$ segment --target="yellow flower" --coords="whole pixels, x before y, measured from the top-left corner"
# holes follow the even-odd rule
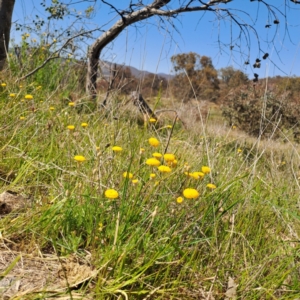
[[[67,104],[71,107],[75,106],[75,103],[74,102],[70,102]]]
[[[207,166],[202,166],[202,168],[201,169],[204,174],[207,174],[211,172],[211,169]]]
[[[150,175],[150,179],[152,179],[156,177],[156,174],[155,173],[151,173]]]
[[[183,196],[186,198],[190,199],[194,199],[198,197],[199,197],[200,194],[199,193],[196,189],[190,188],[188,188],[183,191]]]
[[[38,86],[37,85],[36,90],[40,90],[42,87],[43,86]]]
[[[21,120],[25,120],[25,117],[24,116],[20,116],[19,120],[20,119]]]
[[[160,161],[155,158],[150,158],[146,160],[146,164],[150,166],[159,166],[161,165]]]
[[[52,105],[49,109],[53,111],[54,109],[55,111],[55,109]]]
[[[129,179],[133,178],[133,174],[129,172],[124,172],[123,175],[124,178],[129,178]]]
[[[82,123],[81,124],[82,127],[87,127],[88,125],[89,124],[84,122]]]
[[[192,172],[194,173],[190,173],[190,176],[194,178],[195,179],[203,179],[203,178],[205,174],[202,172]]]
[[[172,127],[172,125],[168,125],[165,127],[171,129]]]
[[[155,147],[159,146],[160,142],[155,138],[153,136],[151,139],[150,137],[148,141],[151,146]]]
[[[122,147],[118,146],[113,146],[112,149],[114,152],[121,152],[123,150]]]
[[[176,200],[177,203],[181,204],[183,201],[183,197],[178,197]]]
[[[66,127],[70,130],[74,130],[75,128],[75,126],[73,125],[69,125]]]
[[[30,94],[26,94],[28,95],[25,95],[25,99],[30,100],[34,99],[32,98],[34,97]]]
[[[141,155],[142,154],[145,152],[145,148],[140,148],[139,154]]]
[[[113,199],[115,199],[119,197],[119,195],[117,191],[113,189],[107,189],[104,194],[106,198]]]
[[[238,148],[240,149],[237,149],[237,152],[240,153],[242,152],[242,149]]]
[[[75,157],[74,155],[74,160],[78,162],[83,162],[87,159],[83,156],[81,155],[76,155]]]
[[[156,158],[160,158],[163,156],[161,155],[163,154],[156,152],[151,155]]]
[[[136,184],[140,181],[137,179],[133,179],[132,182],[134,184]]]
[[[150,118],[149,121],[151,123],[155,123],[157,120],[154,118]]]
[[[1,85],[2,87],[6,87],[8,85],[5,83],[1,83]]]
[[[15,93],[11,93],[8,95],[12,98],[13,98],[17,95]]]
[[[233,124],[232,129],[236,129],[238,127],[234,125]]]
[[[158,170],[163,173],[167,173],[171,172],[171,168],[167,166],[163,165],[162,165],[158,167]]]
[[[176,167],[178,163],[179,162],[175,159],[174,161],[168,162],[167,162],[170,167]]]
[[[209,183],[208,185],[207,183],[207,187],[211,189],[216,189],[216,185],[212,184],[213,183]]]
[[[164,160],[167,162],[173,162],[175,159],[175,155],[173,154],[168,153],[164,154]]]
[[[184,172],[185,175],[190,177],[198,179],[198,175],[197,177],[194,173],[188,172]]]

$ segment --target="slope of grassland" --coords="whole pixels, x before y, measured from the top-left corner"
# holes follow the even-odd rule
[[[1,202],[2,212],[0,222],[0,293],[11,299],[137,299],[295,299],[300,298],[299,241],[300,228],[299,211],[299,150],[296,145],[254,140],[236,134],[230,129],[221,130],[195,122],[196,131],[186,130],[180,123],[162,122],[155,128],[139,126],[134,114],[121,109],[120,97],[111,99],[112,105],[106,110],[90,112],[83,98],[74,103],[63,97],[63,87],[51,92],[44,86],[28,82],[17,85],[13,79],[5,81],[2,76],[0,91],[0,192],[11,191],[24,202],[16,211]],[[171,155],[157,159],[164,169],[149,164],[154,152],[174,154],[176,161]],[[149,143],[151,137],[160,143],[154,146]]]

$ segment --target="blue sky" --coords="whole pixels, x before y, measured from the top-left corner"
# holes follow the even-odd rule
[[[216,69],[229,66],[242,70],[252,78],[255,71],[261,77],[281,75],[300,75],[300,5],[296,5],[286,0],[269,0],[273,4],[276,16],[269,14],[260,2],[246,0],[234,0],[223,7],[236,9],[233,12],[236,19],[243,23],[252,23],[259,36],[260,46],[263,51],[259,53],[257,39],[254,34],[250,34],[250,51],[244,39],[237,39],[239,32],[232,22],[224,20],[218,20],[212,12],[200,12],[186,13],[173,20],[175,28],[167,22],[163,24],[159,22],[158,18],[154,17],[143,22],[135,27],[129,27],[112,42],[102,53],[102,58],[119,63],[124,63],[147,71],[170,73],[172,69],[170,57],[175,54],[192,51],[202,55],[210,56]],[[47,14],[40,5],[41,0],[16,0],[13,20],[30,24],[37,14],[46,19]],[[96,25],[100,26],[109,23],[102,28],[106,29],[119,18],[104,4],[97,0],[94,17],[82,24],[78,23],[77,26],[84,26],[91,29]],[[261,58],[266,51],[270,55],[268,60],[262,60],[261,69],[252,69],[256,58]],[[54,28],[64,27],[72,24],[72,19],[68,18],[54,27],[49,28],[54,32]],[[110,2],[119,7],[125,8],[128,0],[111,0]],[[86,9],[87,3],[74,6],[78,11]],[[11,35],[16,41],[20,40],[18,32],[13,31]],[[84,50],[93,41],[83,41],[81,46]],[[279,25],[272,24],[276,17],[281,21]],[[175,7],[179,0],[172,0],[170,5]],[[285,11],[287,20],[280,14],[279,10]],[[244,62],[249,59],[250,63],[247,67]],[[266,24],[271,24],[270,28],[264,28]],[[285,1],[289,7],[285,8]],[[49,4],[51,0],[46,0]]]

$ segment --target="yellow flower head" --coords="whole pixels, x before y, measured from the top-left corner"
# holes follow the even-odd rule
[[[151,123],[155,123],[157,120],[154,118],[150,118],[149,121]]]
[[[119,195],[117,191],[113,189],[107,189],[104,194],[106,198],[111,199],[115,199],[119,197]]]
[[[146,164],[150,166],[159,166],[161,165],[160,161],[155,158],[150,158],[146,160]]]
[[[208,185],[207,183],[207,187],[210,189],[216,189],[216,185],[212,184],[213,183],[209,183]]]
[[[177,166],[178,162],[176,159],[174,161],[168,162],[167,163],[170,167],[174,167],[173,168]]]
[[[32,100],[33,98],[34,97],[30,94],[26,94],[28,95],[25,95],[25,99],[28,100]]]
[[[75,126],[73,125],[69,125],[66,127],[70,130],[74,130],[75,128]]]
[[[87,159],[83,156],[81,155],[76,155],[75,157],[74,155],[74,160],[78,162],[83,162]]]
[[[204,179],[202,178],[206,175],[202,172],[192,172],[194,173],[190,173],[190,176],[194,178],[195,179]]]
[[[25,120],[25,117],[24,116],[20,116],[19,120],[20,119],[21,120]]]
[[[11,93],[8,95],[12,98],[16,97],[16,94],[15,93]]]
[[[1,83],[1,85],[2,87],[6,87],[8,85],[5,83]]]
[[[55,109],[52,105],[49,109],[52,111],[55,110]]]
[[[132,181],[132,185],[133,183],[134,185],[138,183],[140,181],[137,179],[133,179]]]
[[[82,123],[81,124],[82,127],[87,127],[88,125],[89,124],[84,122]]]
[[[195,175],[193,173],[189,172],[185,171],[187,172],[184,172],[185,175],[190,177],[195,178]],[[197,176],[197,178],[198,178],[198,177]]]
[[[155,173],[151,173],[150,175],[150,179],[152,179],[156,177],[156,174]]]
[[[67,104],[71,107],[75,106],[75,103],[74,102],[70,102]]]
[[[145,148],[140,148],[139,154],[141,155],[142,154],[145,152]]]
[[[237,152],[240,153],[242,152],[242,149],[238,148],[240,149],[237,149]]]
[[[181,204],[183,201],[183,197],[178,197],[176,200],[177,203]]]
[[[198,197],[199,197],[200,194],[199,193],[196,189],[190,188],[188,188],[183,191],[183,196],[188,199],[194,199]]]
[[[163,156],[161,155],[163,154],[156,152],[151,155],[156,158],[160,158]]]
[[[113,146],[112,149],[114,152],[121,152],[123,150],[122,147],[118,146]]]
[[[171,172],[171,168],[167,166],[163,165],[162,165],[158,167],[158,170],[163,173],[167,173]]]
[[[129,178],[129,179],[133,178],[133,174],[129,172],[124,172],[123,175],[124,178]]]
[[[175,155],[170,153],[166,153],[165,155],[164,153],[164,160],[167,162],[173,162],[175,159]]]
[[[202,166],[202,168],[201,169],[204,174],[207,174],[211,172],[211,169],[207,166]]]
[[[150,137],[148,141],[151,146],[155,147],[159,146],[160,142],[155,138],[153,136],[151,139]]]

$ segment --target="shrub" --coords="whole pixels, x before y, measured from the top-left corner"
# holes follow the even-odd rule
[[[290,133],[293,138],[296,142],[300,142],[300,131],[298,127],[298,121],[300,118],[299,104],[294,101],[289,101],[288,95],[282,96],[273,92],[267,92],[247,88],[231,94],[222,109],[222,113],[230,126],[236,125],[240,129],[251,135],[256,137],[260,136],[264,138],[277,138],[284,133]]]

